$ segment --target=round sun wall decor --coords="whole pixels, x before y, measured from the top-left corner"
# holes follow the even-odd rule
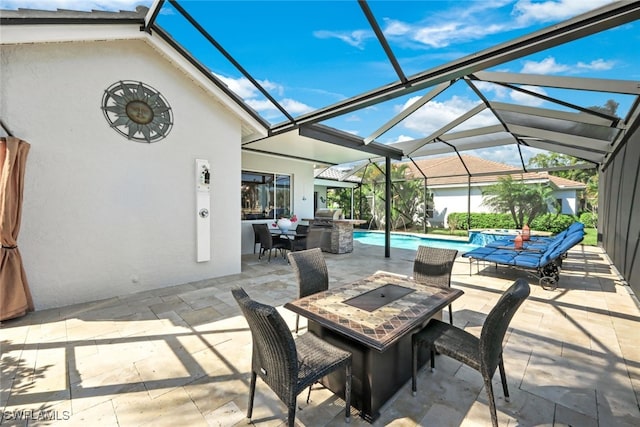
[[[165,98],[154,88],[142,82],[130,81],[118,81],[105,90],[102,100],[101,108],[108,123],[116,131],[130,140],[149,143],[156,142],[167,136],[173,125],[173,117],[171,108]]]

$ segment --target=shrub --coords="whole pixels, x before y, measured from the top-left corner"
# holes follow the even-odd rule
[[[470,229],[515,229],[515,224],[511,214],[485,213],[470,213]],[[563,214],[558,215],[554,214],[545,214],[535,218],[532,224],[529,224],[532,230],[543,231],[547,231],[555,234],[563,230],[576,220],[575,216]],[[447,217],[447,221],[451,228],[463,230],[468,230],[467,223],[467,213],[452,213]],[[454,223],[454,227],[450,226]]]
[[[583,223],[586,227],[592,228],[596,228],[597,227],[598,215],[595,213],[589,212],[585,212],[581,214],[579,218],[579,222]]]
[[[451,224],[453,223],[456,229],[464,230],[473,229],[498,228],[515,228],[515,224],[511,215],[509,214],[487,213],[470,213],[470,227],[467,226],[467,213],[450,213],[447,218],[447,222],[450,228],[452,228]]]
[[[530,225],[531,229],[541,231],[547,231],[555,234],[567,228],[572,223],[576,221],[576,219],[573,215],[561,214],[560,215],[554,214],[544,214],[534,219],[533,223]]]

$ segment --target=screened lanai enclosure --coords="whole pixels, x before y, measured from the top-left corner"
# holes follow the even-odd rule
[[[640,136],[637,131],[640,118],[640,1],[592,1],[561,10],[556,2],[503,2],[510,19],[483,26],[478,18],[493,13],[484,2],[458,2],[453,10],[450,2],[429,1],[403,2],[364,1],[316,2],[313,15],[299,2],[155,1],[135,13],[101,12],[74,13],[3,11],[2,25],[86,22],[88,15],[93,25],[140,22],[142,31],[165,40],[266,129],[266,136],[243,127],[241,150],[306,161],[314,165],[318,179],[361,186],[363,177],[371,179],[380,198],[369,197],[366,205],[388,232],[392,222],[413,222],[424,228],[434,216],[433,188],[448,180],[466,188],[494,176],[556,173],[571,170],[594,170],[600,184],[594,204],[598,206],[598,240],[631,287],[640,293]],[[419,204],[393,213],[392,202],[418,198]],[[447,157],[449,166],[436,172],[424,162]],[[554,153],[564,156],[559,164],[534,161]],[[492,168],[472,158],[489,160],[509,168]],[[385,204],[381,214],[370,204],[376,199]],[[593,54],[595,48],[607,51],[607,58]],[[477,25],[462,26],[462,16]],[[307,68],[300,67],[297,58],[304,56]],[[356,212],[365,204],[359,196]],[[222,25],[231,18],[239,25]],[[408,191],[403,182],[415,182]]]

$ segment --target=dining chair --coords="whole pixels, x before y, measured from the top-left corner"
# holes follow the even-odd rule
[[[294,238],[290,240],[290,251],[298,251],[307,249],[307,240],[310,226],[306,225],[298,225],[295,230],[296,234]]]
[[[428,347],[430,352],[431,371],[435,370],[435,353],[451,357],[481,373],[488,396],[493,427],[498,427],[498,422],[492,380],[495,370],[499,368],[505,399],[509,402],[509,394],[503,360],[503,340],[510,323],[515,313],[530,293],[530,287],[525,279],[519,277],[505,292],[486,317],[479,338],[464,330],[436,319],[431,319],[427,325],[419,332],[412,336],[412,394],[416,395],[417,387],[416,383],[417,371],[418,349],[423,346]]]
[[[260,239],[260,243],[261,247],[259,255],[260,260],[267,250],[269,254],[268,260],[270,263],[271,259],[271,253],[275,248],[276,252],[280,250],[284,257],[284,250],[289,249],[289,244],[288,239],[282,239],[278,237],[274,238],[271,233],[267,224],[265,223],[259,223],[255,225]]]
[[[294,338],[285,321],[274,307],[252,300],[242,287],[232,289],[232,294],[240,307],[249,327],[252,337],[252,358],[250,390],[247,418],[251,420],[256,386],[256,382],[258,375],[288,407],[288,426],[294,427],[297,397],[306,387],[310,387],[323,377],[341,368],[345,369],[345,421],[350,423],[350,411],[352,354],[332,345],[313,334],[308,332]]]
[[[328,270],[323,253],[319,247],[305,250],[287,253],[289,261],[293,268],[296,276],[299,287],[299,298],[305,297],[328,289]],[[296,321],[295,332],[298,333],[299,327],[299,315],[296,315]]]
[[[451,287],[450,280],[452,270],[458,251],[451,249],[445,249],[420,245],[417,250],[413,267],[413,276],[416,282],[420,283],[424,283],[441,287]],[[453,318],[452,307],[450,303],[449,308],[449,323],[453,325]]]
[[[256,251],[256,245],[260,245],[260,237],[259,232],[257,229],[259,225],[260,224],[254,223],[252,225],[254,233],[254,243],[253,252],[255,255]]]

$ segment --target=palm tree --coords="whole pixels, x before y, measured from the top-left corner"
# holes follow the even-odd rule
[[[521,228],[526,224],[531,224],[535,217],[549,212],[549,206],[554,206],[555,204],[551,187],[547,185],[535,184],[525,184],[521,181],[516,181],[509,175],[504,177],[500,177],[498,183],[487,188],[483,200],[482,204],[489,207],[497,213],[511,213],[517,228]]]

